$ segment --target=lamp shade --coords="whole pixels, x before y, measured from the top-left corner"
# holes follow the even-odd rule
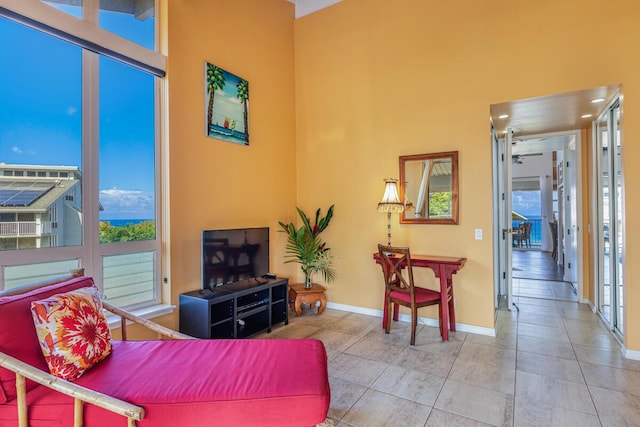
[[[378,205],[378,211],[388,213],[398,213],[404,211],[404,206],[400,199],[398,192],[397,183],[397,179],[387,178],[389,179],[385,179],[385,190],[382,199]]]

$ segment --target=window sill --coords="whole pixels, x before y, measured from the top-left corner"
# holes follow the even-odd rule
[[[172,305],[162,304],[158,304],[153,306],[145,307],[140,309],[129,311],[133,314],[144,319],[148,320],[165,315],[170,314],[175,310],[176,306]],[[111,329],[120,328],[121,324],[121,317],[114,314],[108,313],[106,317],[108,324]],[[133,323],[127,320],[127,325],[131,324]]]

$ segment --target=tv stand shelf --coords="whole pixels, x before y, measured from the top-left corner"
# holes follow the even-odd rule
[[[245,338],[265,330],[271,332],[271,326],[282,322],[288,325],[288,279],[279,278],[270,280],[259,278],[254,278],[216,287],[212,290],[206,289],[180,294],[179,299],[179,326],[180,332],[199,338]]]

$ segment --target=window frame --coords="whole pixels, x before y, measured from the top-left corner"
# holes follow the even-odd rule
[[[165,160],[161,158],[163,138],[161,116],[163,99],[161,93],[166,72],[166,57],[158,52],[159,40],[159,0],[155,0],[154,33],[156,50],[153,51],[99,27],[99,0],[83,0],[83,20],[79,19],[38,0],[0,0],[0,16],[69,42],[82,48],[82,159],[83,215],[82,245],[2,251],[2,267],[35,263],[79,259],[81,267],[102,287],[103,279],[103,260],[105,256],[154,251],[154,300],[128,306],[133,309],[162,303],[162,287],[166,258],[162,248],[166,223],[163,219],[167,191],[163,188]],[[156,239],[127,242],[99,243],[99,143],[100,139],[99,92],[99,64],[101,55],[117,60],[154,76],[154,166]],[[4,287],[4,269],[0,267],[0,289]]]

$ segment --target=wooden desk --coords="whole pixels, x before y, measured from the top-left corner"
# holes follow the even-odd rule
[[[441,298],[440,302],[442,314],[443,330],[443,340],[448,342],[448,330],[455,331],[455,313],[453,293],[452,275],[464,266],[467,258],[457,257],[453,257],[422,255],[417,255],[411,254],[412,267],[424,267],[432,269],[436,277],[439,278]],[[387,304],[384,304],[383,320],[382,327],[385,328],[387,319]],[[394,304],[393,315],[393,320],[397,321],[399,310],[398,304]],[[381,264],[379,253],[374,253],[373,257],[377,264]]]
[[[320,305],[318,308],[318,315],[322,314],[326,307],[327,300],[325,292],[326,288],[321,285],[313,283],[310,288],[305,288],[304,283],[294,283],[289,285],[289,296],[290,304],[293,304],[297,316],[301,316],[302,310],[301,304],[304,302],[313,306],[320,300]]]

